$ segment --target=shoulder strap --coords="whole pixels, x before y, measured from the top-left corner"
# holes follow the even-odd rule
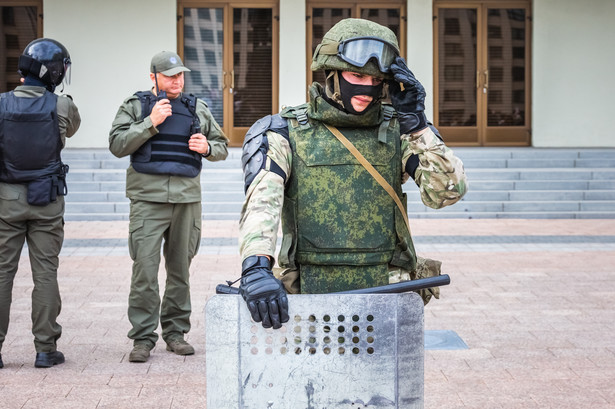
[[[189,111],[195,116],[197,115],[196,112],[197,97],[193,94],[190,94],[186,95],[182,94],[182,101]]]
[[[383,111],[383,120],[379,126],[378,135],[378,140],[382,143],[386,143],[386,137],[387,129],[390,123],[391,118],[392,119],[396,112],[394,108],[390,105],[384,104],[382,105]]]
[[[141,115],[142,119],[146,118],[150,113],[151,97],[153,96],[150,91],[139,91],[133,95],[137,96],[141,103]]]
[[[307,103],[294,107],[287,107],[280,113],[282,117],[288,117],[293,119],[293,128],[296,128],[300,130],[304,130],[310,128],[310,125],[307,112],[308,112],[308,107]]]
[[[3,93],[0,93],[0,100],[3,99],[7,100],[11,97],[14,97],[14,90]]]
[[[186,96],[182,94],[182,101],[192,115],[193,117],[193,121],[191,127],[191,132],[192,134],[201,132],[200,120],[199,119],[196,110],[197,101],[197,97],[193,94],[189,94]]]
[[[359,162],[385,190],[389,194],[396,204],[403,217],[409,232],[411,234],[409,222],[406,210],[405,210],[401,201],[393,188],[380,174],[344,135],[336,128],[327,124],[323,123],[327,128],[350,152]]]

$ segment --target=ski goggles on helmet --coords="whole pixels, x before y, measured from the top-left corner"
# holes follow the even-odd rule
[[[390,66],[398,55],[397,47],[377,37],[356,37],[339,42],[334,53],[333,47],[335,43],[325,45],[321,48],[320,52],[324,54],[332,55],[336,54],[339,58],[348,63],[358,67],[364,67],[370,59],[375,58],[381,72],[385,73],[390,71]]]

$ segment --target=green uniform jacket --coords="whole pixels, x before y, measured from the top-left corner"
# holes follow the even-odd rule
[[[126,180],[126,196],[131,199],[162,203],[188,203],[201,201],[201,194],[200,175],[193,178],[179,176],[146,174],[135,171],[132,166],[128,166]],[[153,126],[149,116],[143,119],[141,117],[141,103],[137,96],[133,95],[125,100],[118,110],[109,135],[109,149],[117,157],[127,156],[133,153],[150,138],[158,133],[158,129]],[[226,159],[228,152],[227,148],[228,140],[210,112],[205,102],[198,99],[196,110],[201,126],[201,133],[206,136],[210,146],[210,153],[205,159],[212,161],[218,161]]]

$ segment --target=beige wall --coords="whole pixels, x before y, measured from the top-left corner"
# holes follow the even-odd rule
[[[409,68],[424,87],[426,92],[426,115],[431,121],[433,118],[433,106],[434,102],[433,93],[433,32],[432,25],[433,7],[432,0],[408,0],[407,5],[407,14],[408,18],[407,23],[407,60]]]
[[[279,92],[279,103],[280,107],[298,105],[306,102],[306,77],[307,73],[306,50],[305,46],[300,46],[307,43],[305,26],[306,16],[306,0],[280,0],[280,26],[279,77],[280,81]]]
[[[615,38],[615,0],[534,0],[533,37],[533,48],[532,135],[533,145],[539,147],[615,147],[615,140],[612,118],[615,112],[615,47],[613,42]]]
[[[70,52],[72,61],[72,82],[64,91],[72,95],[82,117],[82,124],[78,133],[67,142],[67,147],[107,147],[109,130],[117,109],[125,98],[137,91],[150,88],[149,66],[152,55],[165,49],[175,51],[177,47],[176,32],[176,0],[151,0],[145,1],[125,0],[54,0],[44,2],[44,36],[56,39],[64,44]]]

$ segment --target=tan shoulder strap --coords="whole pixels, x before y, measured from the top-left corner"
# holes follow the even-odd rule
[[[406,210],[405,210],[401,201],[393,188],[355,147],[338,129],[330,125],[324,124],[327,128],[350,152],[372,176],[384,189],[389,194],[396,204],[403,217],[409,232],[411,233],[409,222]]]

